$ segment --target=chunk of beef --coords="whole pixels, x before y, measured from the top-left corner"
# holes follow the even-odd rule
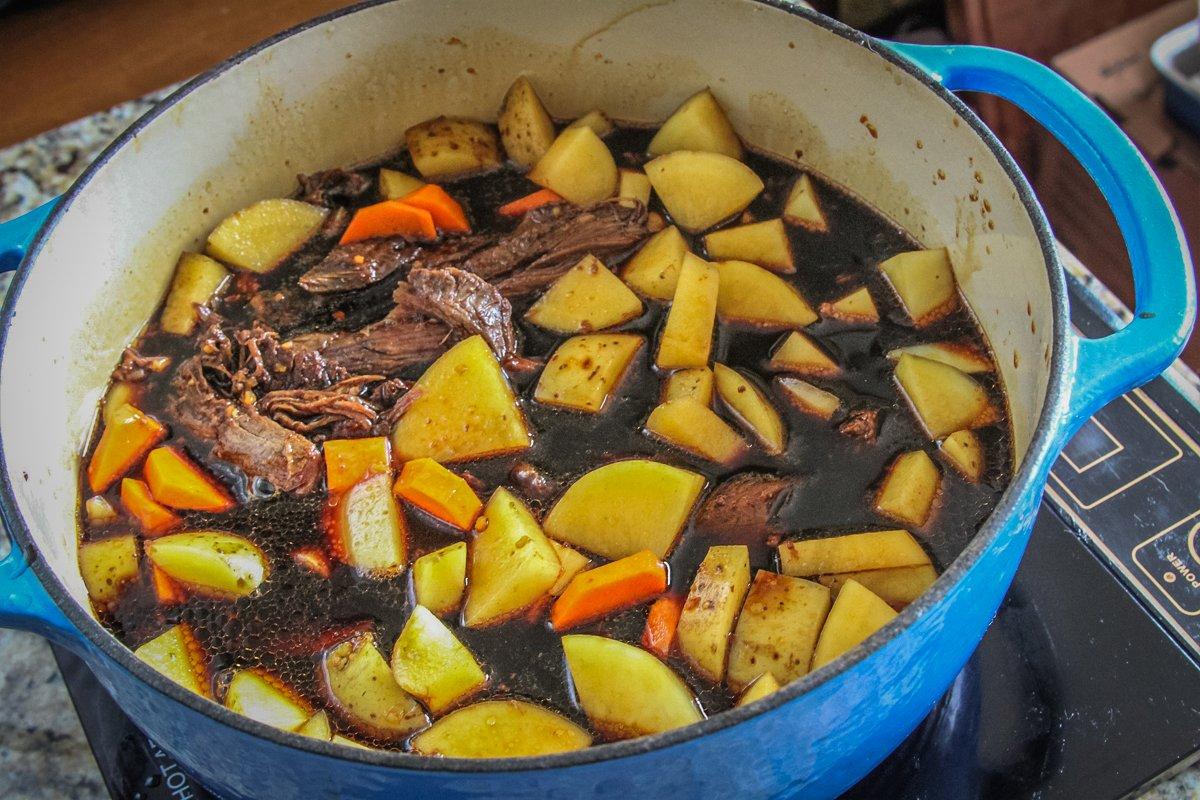
[[[481,247],[495,240],[493,236],[453,236],[434,244],[412,242],[402,237],[387,237],[363,240],[335,246],[323,260],[299,278],[299,285],[309,292],[320,294],[347,292],[374,284],[394,273],[412,267],[435,268],[456,263],[465,259]]]
[[[533,464],[525,461],[519,461],[514,464],[509,473],[509,477],[523,495],[530,500],[541,502],[547,502],[557,494],[561,488],[558,482],[548,476]]]
[[[869,443],[874,442],[878,431],[880,411],[876,409],[859,409],[850,412],[846,418],[838,426],[838,431],[844,435],[862,439]]]
[[[217,395],[207,380],[199,357],[193,357],[182,363],[172,379],[167,410],[177,423],[201,441],[213,441],[226,419],[226,408],[230,405],[228,400]]]
[[[315,487],[321,474],[322,460],[319,451],[309,439],[284,427],[250,407],[239,407],[231,403],[227,420],[218,430],[212,455],[240,467],[248,476],[266,478],[280,491],[307,494]]]
[[[516,337],[512,322],[512,306],[492,284],[475,274],[451,267],[440,269],[415,269],[409,274],[408,283],[399,285],[394,297],[398,305],[407,306],[444,322],[462,336],[481,334],[500,360],[505,360],[516,353]]]
[[[298,359],[305,350],[315,351],[324,361],[328,368],[343,370],[347,374],[378,374],[390,377],[396,375],[407,367],[430,361],[445,350],[451,331],[445,324],[439,321],[411,316],[411,310],[396,308],[384,319],[353,332],[343,333],[320,333],[304,335],[289,341]]]
[[[112,377],[113,381],[138,382],[145,380],[150,374],[161,373],[171,364],[171,358],[167,356],[143,356],[131,347],[123,351],[121,361],[113,373]]]
[[[299,186],[299,199],[305,202],[328,207],[350,205],[365,199],[374,187],[370,178],[360,173],[335,168],[308,174],[297,175]]]
[[[704,502],[696,516],[696,531],[731,542],[759,543],[784,532],[776,518],[779,508],[799,483],[796,477],[780,477],[762,473],[751,472],[738,475],[717,486]]]
[[[286,389],[269,392],[259,400],[258,407],[261,412],[286,428],[304,434],[317,441],[327,438],[345,438],[367,435],[374,429],[379,419],[379,411],[356,393],[358,387],[352,389],[336,384],[326,389]]]

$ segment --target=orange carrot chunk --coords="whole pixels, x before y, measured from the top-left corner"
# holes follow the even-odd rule
[[[144,471],[146,481],[155,500],[174,509],[223,512],[233,508],[236,503],[224,488],[187,457],[173,447],[166,446],[156,448],[147,456]]]
[[[641,640],[644,647],[664,659],[669,655],[674,643],[677,627],[683,607],[684,597],[671,595],[659,598],[651,606]]]
[[[461,530],[470,530],[482,508],[482,502],[463,478],[430,458],[421,458],[406,462],[393,488],[397,496],[437,518]]]
[[[667,587],[667,567],[649,551],[642,551],[593,569],[578,573],[568,584],[551,608],[550,619],[557,632],[637,604],[662,593]]]
[[[370,438],[327,440],[323,446],[328,493],[332,495],[340,494],[371,475],[390,473],[390,447],[388,438],[383,436]]]
[[[124,404],[112,414],[93,452],[87,471],[89,487],[93,493],[101,493],[135,466],[152,448],[166,437],[167,432],[165,427],[130,404]]]
[[[549,189],[541,189],[523,197],[519,198],[501,206],[498,210],[501,215],[513,217],[520,216],[533,209],[544,205],[564,201],[561,196]]]
[[[437,229],[450,232],[470,232],[471,227],[462,206],[456,201],[441,187],[435,184],[428,184],[403,197],[402,202],[408,205],[423,209],[429,212]]]
[[[152,582],[156,598],[160,605],[176,605],[186,602],[187,596],[181,585],[156,566],[151,565],[151,571]]]
[[[147,536],[157,536],[179,527],[183,522],[182,518],[155,500],[147,484],[137,479],[126,478],[121,481],[120,493],[121,503],[130,514],[136,518]]]
[[[405,202],[397,200],[389,200],[362,208],[357,211],[340,239],[341,244],[378,237],[401,236],[412,239],[429,240],[437,239],[437,232],[432,216],[428,210],[409,205]]]

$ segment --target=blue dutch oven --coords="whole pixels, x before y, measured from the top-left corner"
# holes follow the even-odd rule
[[[978,47],[897,45],[874,40],[818,15],[777,2],[687,0],[658,4],[619,0],[566,4],[556,1],[397,0],[357,5],[266,41],[184,86],[120,137],[61,200],[0,228],[0,263],[19,270],[5,306],[0,381],[0,500],[15,547],[0,563],[0,623],[39,633],[80,653],[131,718],[205,784],[225,798],[432,798],[835,797],[883,759],[929,712],[980,641],[1018,566],[1052,461],[1068,437],[1101,405],[1164,370],[1179,353],[1194,320],[1191,262],[1176,220],[1150,168],[1109,118],[1053,72],[1020,56]],[[92,616],[76,565],[77,452],[88,437],[111,367],[157,306],[179,250],[197,246],[215,220],[254,199],[289,193],[295,173],[358,161],[395,147],[407,125],[442,112],[489,118],[513,75],[529,71],[552,112],[570,118],[598,105],[617,119],[659,120],[698,85],[712,85],[749,143],[792,156],[843,184],[929,245],[949,247],[961,288],[996,353],[1010,406],[1016,462],[1013,481],[987,523],[926,594],[856,650],[761,701],[668,733],[545,758],[469,761],[345,748],[268,728],[181,689],[133,657]],[[1125,236],[1137,283],[1135,319],[1122,330],[1101,340],[1081,340],[1070,328],[1064,275],[1042,210],[1012,159],[952,91],[977,91],[1001,96],[1027,110],[1070,149],[1102,188]]]

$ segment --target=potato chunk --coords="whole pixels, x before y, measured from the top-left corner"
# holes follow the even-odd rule
[[[561,573],[561,566],[555,551],[530,511],[506,489],[500,488],[493,493],[476,525],[477,531],[471,550],[467,596],[463,612],[463,624],[468,627],[482,627],[503,621],[519,613],[548,594]]]
[[[529,446],[529,431],[515,398],[492,351],[481,336],[476,335],[461,341],[437,359],[416,382],[418,397],[396,424],[392,434],[393,450],[401,462],[428,456],[441,463],[467,460],[522,451]]]
[[[788,401],[799,410],[827,421],[831,419],[841,407],[842,401],[837,395],[799,379],[786,376],[779,376],[774,379],[774,384]]]
[[[407,527],[393,493],[389,474],[370,476],[356,485],[343,496],[337,499],[333,519],[333,549],[338,559],[352,566],[362,575],[376,579],[389,579],[402,573],[407,565]]]
[[[500,167],[502,162],[499,145],[493,129],[484,123],[473,120],[440,116],[411,127],[405,132],[406,145],[416,168],[425,179],[446,179]]]
[[[786,444],[786,429],[780,415],[759,387],[740,373],[718,362],[713,369],[717,391],[723,401],[737,419],[761,444],[766,453],[777,456],[783,452]]]
[[[172,534],[147,540],[144,545],[147,558],[168,576],[196,592],[211,597],[233,599],[250,596],[267,577],[269,569],[266,557],[260,548],[248,539],[234,534],[218,531],[198,531]]]
[[[509,158],[523,168],[530,168],[544,155],[555,139],[555,131],[553,122],[529,80],[524,75],[516,79],[507,92],[502,103],[497,122],[502,143]]]
[[[688,249],[687,244],[677,227],[669,226],[650,237],[637,253],[632,256],[623,270],[622,279],[638,293],[655,300],[668,301],[673,299],[681,266]]]
[[[365,735],[390,742],[400,741],[427,723],[426,714],[417,701],[397,684],[387,661],[377,647],[371,633],[362,633],[332,647],[323,654],[318,672],[323,691],[336,714],[344,721]]]
[[[609,559],[618,559],[647,549],[660,559],[665,559],[687,521],[705,482],[700,474],[662,463],[643,459],[627,459],[606,464],[583,475],[571,485],[556,503],[545,519],[545,531],[553,538]]]
[[[381,168],[378,177],[380,192],[384,199],[389,200],[401,199],[426,185],[426,183],[418,178],[395,170]]]
[[[186,622],[171,626],[161,634],[136,648],[133,654],[161,674],[187,689],[204,697],[212,697],[210,677],[203,652],[192,628]]]
[[[822,315],[846,322],[860,324],[873,324],[879,322],[879,313],[867,287],[860,288],[834,301],[826,302],[821,305],[821,311]]]
[[[923,527],[928,520],[941,480],[937,466],[925,452],[918,450],[904,453],[892,462],[875,498],[874,507],[879,514],[915,528]]]
[[[904,354],[898,360],[895,371],[896,380],[910,405],[929,436],[936,439],[950,434],[958,430],[981,427],[992,423],[999,417],[986,391],[968,375],[952,366],[910,354]]]
[[[798,331],[791,331],[773,352],[767,366],[769,370],[795,373],[801,375],[819,377],[832,377],[838,375],[841,370],[837,363],[809,337]]]
[[[590,558],[582,553],[551,539],[551,544],[554,548],[558,557],[562,570],[558,579],[550,591],[551,596],[559,596],[573,578],[577,574],[590,566],[592,562]]]
[[[937,579],[937,573],[932,565],[917,565],[919,566],[901,567],[821,575],[816,579],[822,584],[828,587],[836,595],[848,580],[855,580],[895,608],[901,608],[917,599]]]
[[[702,404],[708,406],[712,404],[714,385],[714,377],[712,371],[707,367],[699,367],[674,371],[668,377],[663,387],[662,398],[663,402],[684,398],[691,398]]]
[[[645,205],[649,204],[651,189],[649,179],[640,171],[622,168],[619,172],[619,181],[617,193],[618,197],[635,200]]]
[[[764,329],[781,329],[802,327],[817,321],[818,317],[807,302],[793,286],[776,275],[754,264],[742,261],[724,261],[717,264],[720,277],[720,290],[716,309],[722,321],[741,323]]]
[[[467,546],[465,542],[457,542],[422,556],[414,561],[412,569],[414,595],[417,603],[441,617],[457,611],[461,604],[465,589],[467,558]]]
[[[774,219],[723,229],[707,234],[704,239],[707,257],[715,261],[734,260],[753,263],[779,273],[795,273],[795,267],[786,229],[781,219]]]
[[[703,719],[703,715],[688,685],[669,667],[649,652],[617,640],[591,635],[574,634],[561,637],[571,681],[580,705],[596,730],[609,739],[623,739],[671,730]]]
[[[599,109],[594,109],[569,124],[568,128],[588,127],[594,131],[596,135],[602,138],[610,134],[616,128],[606,113]]]
[[[414,737],[411,742],[412,751],[423,755],[464,758],[505,758],[537,756],[583,749],[591,744],[591,736],[587,731],[559,714],[523,700],[505,699],[483,701],[454,711]]]
[[[743,706],[770,695],[781,688],[779,682],[768,671],[757,678],[744,690],[735,703],[735,707]]]
[[[396,683],[404,690],[418,699],[435,715],[457,705],[480,690],[487,682],[487,677],[472,654],[432,612],[418,604],[413,609],[392,650],[391,667]]]
[[[570,202],[582,205],[593,203],[613,196],[617,189],[619,178],[617,166],[607,146],[590,127],[564,129],[528,174],[528,179],[557,193]]]
[[[985,353],[970,345],[957,342],[919,344],[894,349],[885,354],[889,361],[896,362],[905,353],[940,362],[956,368],[967,374],[989,373],[994,371],[995,366],[991,358]]]
[[[116,601],[126,584],[136,579],[139,573],[139,557],[137,537],[131,534],[90,541],[80,545],[78,553],[79,569],[90,598],[99,605],[106,605]]]
[[[923,327],[941,318],[958,307],[957,286],[947,248],[929,249],[896,254],[879,265],[914,324],[919,327]]]
[[[295,730],[297,734],[324,741],[331,741],[333,737],[333,731],[328,714],[324,709],[318,711]]]
[[[826,665],[864,641],[894,618],[897,612],[881,599],[854,580],[848,580],[842,587],[830,611],[817,643],[813,656],[812,669],[816,670]]]
[[[534,400],[540,403],[587,413],[597,413],[602,411],[610,395],[620,382],[632,361],[645,342],[639,334],[609,334],[586,334],[572,337],[558,346],[542,372],[534,393]]]
[[[810,577],[823,574],[850,572],[898,567],[930,565],[929,556],[911,534],[904,529],[850,534],[824,538],[782,542],[777,549],[783,574],[799,577]]]
[[[821,584],[760,569],[756,574],[738,618],[730,649],[727,682],[732,691],[739,692],[746,688],[761,674],[770,675],[781,685],[807,674],[815,646],[831,604],[831,591]]]
[[[948,463],[968,480],[976,483],[982,478],[986,465],[986,455],[979,439],[971,430],[961,430],[948,435],[940,444],[940,452]]]
[[[273,674],[257,668],[238,670],[229,683],[223,703],[233,711],[260,722],[287,731],[295,731],[310,718],[314,710],[298,693]]]
[[[711,227],[743,211],[765,187],[762,180],[748,167],[736,159],[719,153],[679,150],[654,159],[645,165],[645,171],[654,189],[674,222],[686,231],[697,232]]]
[[[747,453],[747,444],[729,425],[707,406],[692,398],[680,398],[662,403],[652,411],[645,424],[645,429],[647,433],[706,460],[725,465],[734,464]]]
[[[228,270],[221,264],[205,255],[184,252],[180,257],[160,318],[160,328],[167,333],[184,336],[191,335],[198,320],[196,305],[207,304],[229,276]]]
[[[748,549],[745,545],[723,545],[710,547],[699,567],[684,604],[677,628],[677,642],[683,658],[702,677],[714,683],[719,683],[724,680],[729,647],[729,638],[750,583],[750,571]]]
[[[827,233],[828,224],[813,182],[808,174],[803,174],[793,185],[784,206],[783,219],[792,224],[803,227],[815,233]]]
[[[662,125],[651,141],[647,149],[648,154],[657,156],[676,151],[704,151],[722,154],[733,159],[740,159],[743,153],[741,142],[723,109],[708,87],[686,99]]]
[[[712,344],[713,327],[716,315],[720,288],[720,274],[715,266],[689,253],[685,252],[671,307],[661,333],[655,364],[661,369],[690,368],[707,366]]]
[[[258,273],[270,272],[315,234],[328,214],[327,209],[296,200],[286,199],[269,199],[257,202],[226,217],[208,236],[206,250],[208,255],[232,267]]]
[[[642,301],[596,257],[587,254],[577,264],[555,281],[547,291],[526,312],[526,319],[542,328],[555,332],[568,334],[603,330],[634,319],[643,313]]]

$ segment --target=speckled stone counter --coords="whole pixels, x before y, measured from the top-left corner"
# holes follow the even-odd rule
[[[105,800],[107,793],[47,643],[29,634],[0,630],[0,767],[0,797],[9,800]],[[0,221],[15,217],[62,193],[114,137],[171,90],[167,89],[72,123],[0,151]],[[1193,768],[1143,794],[1141,800],[1200,800],[1200,769]],[[1068,256],[1067,266],[1123,315],[1129,315],[1118,300],[1105,291],[1078,261]],[[1196,387],[1195,378],[1188,369],[1177,370],[1175,385]],[[0,292],[7,290],[9,275],[0,277]],[[0,553],[8,548],[0,542]]]

